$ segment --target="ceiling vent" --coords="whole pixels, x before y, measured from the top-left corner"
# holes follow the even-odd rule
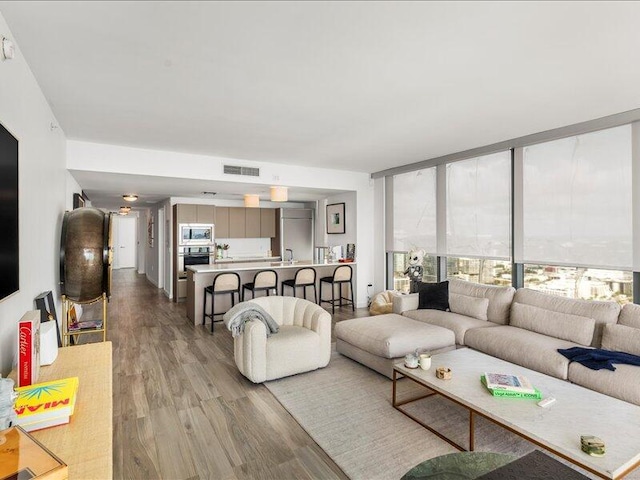
[[[238,175],[247,176],[260,177],[260,169],[253,167],[247,167],[228,165],[224,165],[224,174]]]

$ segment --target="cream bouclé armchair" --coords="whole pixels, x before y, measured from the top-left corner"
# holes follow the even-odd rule
[[[234,339],[234,358],[239,371],[252,382],[258,383],[325,367],[329,363],[331,350],[331,315],[321,307],[309,301],[295,297],[270,296],[253,299],[249,301],[257,304],[269,313],[279,325],[279,332],[267,337],[267,329],[261,321],[253,320],[246,323],[242,334]]]

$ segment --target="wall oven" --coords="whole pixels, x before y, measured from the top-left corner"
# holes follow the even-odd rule
[[[179,224],[179,235],[178,242],[180,246],[203,245],[212,245],[214,242],[214,225],[210,224]]]
[[[208,265],[214,263],[215,255],[215,250],[213,246],[203,246],[199,247],[187,246],[178,246],[178,278],[186,278],[186,267],[193,265]]]

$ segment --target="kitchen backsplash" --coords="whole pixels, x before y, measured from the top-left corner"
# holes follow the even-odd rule
[[[266,256],[267,251],[271,249],[271,238],[216,238],[216,242],[218,245],[223,244],[229,244],[230,247],[227,253],[228,256],[235,258],[245,256]]]

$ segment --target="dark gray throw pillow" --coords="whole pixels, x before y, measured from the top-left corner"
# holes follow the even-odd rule
[[[444,281],[439,283],[426,283],[420,282],[417,287],[419,298],[419,302],[418,309],[433,309],[445,311],[449,310],[448,291],[448,281]]]

